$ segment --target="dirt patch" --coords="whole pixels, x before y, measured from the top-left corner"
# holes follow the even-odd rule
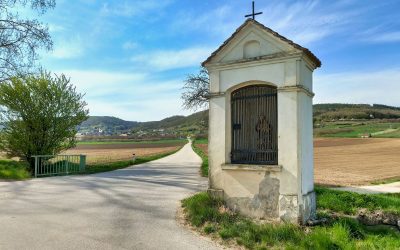
[[[112,148],[79,148],[79,147],[72,149],[68,150],[63,154],[82,154],[87,156],[87,163],[92,164],[105,163],[119,161],[128,160],[132,159],[132,155],[133,153],[138,157],[142,156],[146,156],[169,152],[177,150],[181,146],[164,146],[166,147],[138,148],[135,147],[121,148],[116,147]]]
[[[80,150],[93,149],[128,149],[159,148],[170,147],[181,146],[185,144],[184,142],[177,142],[175,143],[126,143],[116,144],[118,143],[112,144],[114,143],[106,144],[78,144],[74,149]]]
[[[196,146],[197,147],[202,150],[203,153],[208,156],[208,144],[195,144]]]

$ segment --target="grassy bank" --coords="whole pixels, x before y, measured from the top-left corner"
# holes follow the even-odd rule
[[[201,174],[203,177],[207,177],[208,175],[208,156],[204,153],[202,149],[195,145],[198,144],[206,144],[208,143],[207,139],[195,139],[192,144],[192,147],[195,152],[201,157],[202,161],[201,169],[200,170]]]
[[[400,193],[388,194],[359,194],[351,192],[338,191],[320,187],[316,187],[315,189],[317,196],[317,205],[320,210],[324,209],[329,211],[352,215],[356,214],[360,209],[365,209],[371,212],[378,210],[389,213],[393,213],[400,216]]]
[[[400,249],[400,234],[390,228],[372,228],[362,225],[356,219],[338,217],[330,218],[324,226],[309,227],[305,227],[289,224],[258,224],[237,214],[231,212],[225,208],[223,201],[211,197],[206,193],[203,192],[183,200],[182,205],[184,209],[186,218],[191,224],[206,234],[218,237],[227,242],[234,242],[249,249],[267,249],[271,248],[276,249]],[[330,190],[319,189],[317,200],[324,200],[324,196],[330,195]],[[362,202],[356,205],[363,207],[366,203],[368,198],[364,197]],[[355,201],[360,197],[356,196]],[[333,195],[338,195],[335,191]]]
[[[115,170],[128,167],[134,165],[140,164],[159,159],[175,153],[181,149],[181,146],[179,149],[164,153],[153,155],[147,156],[137,157],[135,161],[131,160],[125,161],[119,161],[105,164],[87,165],[85,170],[86,171],[80,174],[92,174],[96,173],[112,171]]]
[[[28,170],[27,171],[27,166],[25,163],[16,161],[8,160],[0,160],[0,179],[7,180],[22,180],[30,178],[31,176]]]

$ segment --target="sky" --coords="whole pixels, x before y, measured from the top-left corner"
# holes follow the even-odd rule
[[[91,115],[102,115],[115,116],[126,120],[141,121],[159,120],[174,115],[188,115],[194,111],[182,109],[181,93],[184,80],[188,74],[198,72],[201,63],[245,21],[244,15],[251,12],[251,0],[135,0],[57,0],[57,7],[36,18],[47,24],[55,45],[51,52],[41,52],[40,63],[44,68],[58,74],[63,73],[70,78],[79,91],[84,93]],[[322,62],[322,67],[314,71],[314,103],[377,103],[400,107],[400,0],[351,0],[321,1],[259,0],[256,4],[256,10],[264,13],[255,19],[282,35],[311,50]]]

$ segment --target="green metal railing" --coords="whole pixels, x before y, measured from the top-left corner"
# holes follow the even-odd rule
[[[66,175],[85,171],[86,159],[86,155],[36,155],[32,156],[35,160],[35,177],[47,176],[62,175]]]

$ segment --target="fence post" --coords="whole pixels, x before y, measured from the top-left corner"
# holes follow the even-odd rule
[[[80,172],[85,171],[86,159],[86,155],[80,155]]]
[[[67,156],[65,157],[66,161],[65,159],[66,165],[66,173],[68,176],[69,172],[69,157]]]
[[[33,156],[35,160],[35,167],[34,174],[35,178],[37,178],[38,164],[38,160],[37,156]]]

